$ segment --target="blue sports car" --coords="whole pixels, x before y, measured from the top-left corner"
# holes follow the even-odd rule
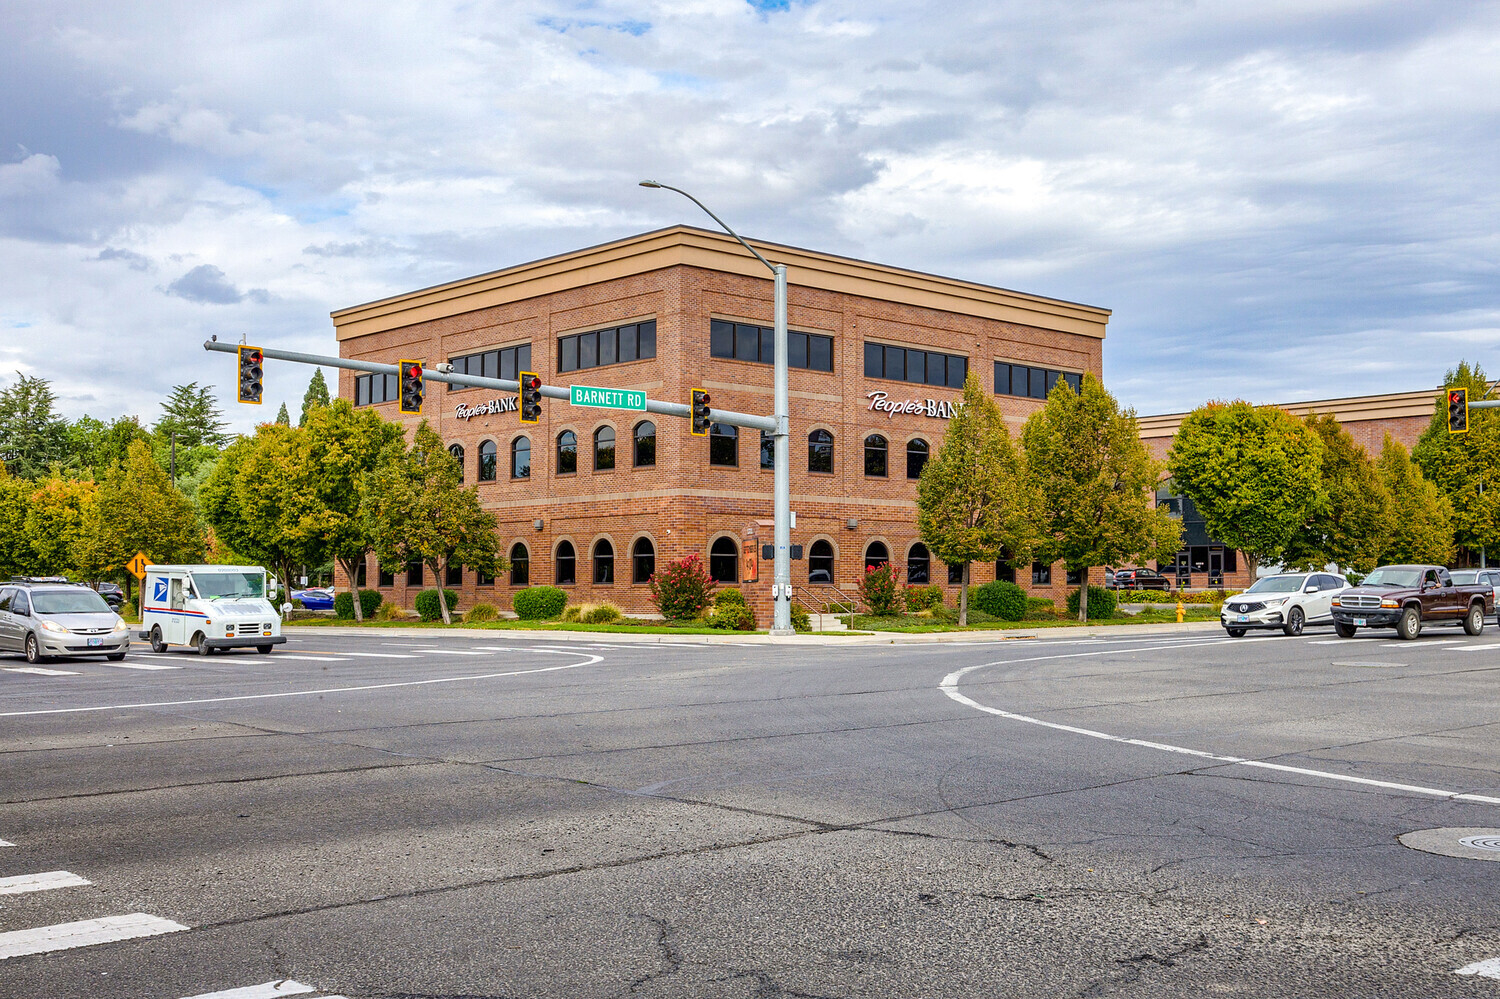
[[[311,588],[304,590],[298,590],[291,593],[292,599],[301,601],[303,608],[310,610],[332,610],[334,606],[334,594],[331,589],[323,588]]]

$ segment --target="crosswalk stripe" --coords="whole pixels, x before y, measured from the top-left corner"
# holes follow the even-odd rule
[[[480,651],[450,649],[420,648],[412,651],[435,655],[486,656],[488,653]]]
[[[0,933],[0,959],[76,948],[188,930],[187,926],[142,912],[124,915],[93,919]]]
[[[260,658],[279,660],[293,660],[323,662],[345,662],[350,661],[346,658],[336,658],[332,656],[322,656],[304,655],[285,653],[273,653],[269,656]]]
[[[55,670],[39,667],[6,667],[5,670],[9,672],[47,676],[57,676],[82,675],[74,671]]]
[[[379,658],[390,659],[415,659],[420,657],[416,655],[383,653],[377,653],[360,651],[354,652],[339,653],[342,655],[352,657]]]
[[[122,661],[106,663],[109,667],[117,668],[152,671],[159,670],[168,670],[181,669],[182,667],[165,664],[161,664],[146,662],[139,662]]]
[[[284,979],[263,983],[258,985],[229,989],[187,997],[183,999],[274,999],[281,996],[303,995],[317,991],[315,988],[290,979]]]
[[[0,896],[9,895],[17,895],[31,892],[90,885],[90,881],[67,871],[52,871],[40,873],[0,878]]]
[[[1379,647],[1388,648],[1417,648],[1443,646],[1460,644],[1460,640],[1448,640],[1417,642],[1406,641],[1393,643],[1384,643]]]
[[[1472,975],[1496,979],[1500,979],[1500,958],[1492,958],[1484,961],[1477,962],[1455,970],[1454,974],[1465,975]]]
[[[1466,645],[1460,648],[1451,651],[1462,651],[1466,652],[1490,650],[1500,648],[1500,643],[1486,643],[1488,644],[1470,645]]]

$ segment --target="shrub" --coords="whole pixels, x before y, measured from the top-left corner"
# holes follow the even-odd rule
[[[405,609],[390,601],[383,601],[374,614],[374,620],[389,621],[405,620],[407,616]]]
[[[532,586],[521,590],[514,594],[512,601],[512,608],[521,620],[546,620],[556,618],[563,614],[567,601],[567,593],[556,586]]]
[[[382,603],[382,596],[377,590],[369,589],[359,590],[362,618],[367,619],[373,618]],[[341,591],[335,595],[334,604],[335,617],[341,619],[354,619],[354,595],[349,591]]]
[[[581,623],[590,624],[606,624],[621,620],[623,615],[618,607],[609,603],[603,603],[589,609],[580,616]]]
[[[487,603],[478,603],[469,609],[463,616],[464,623],[475,623],[492,622],[499,618],[499,611],[494,605]]]
[[[437,589],[430,589],[419,592],[415,601],[415,607],[420,618],[424,621],[441,620],[442,614]],[[456,592],[450,589],[444,588],[444,596],[451,615],[456,608],[457,596]]]
[[[859,589],[860,595],[869,608],[871,615],[882,617],[895,615],[900,612],[902,595],[897,584],[899,570],[892,567],[891,563],[884,562],[874,566],[867,566],[864,577],[860,580]]]
[[[824,605],[823,613],[832,614],[847,614],[856,610],[855,606],[850,602],[843,602],[831,601]]]
[[[733,588],[719,590],[714,601],[715,607],[723,608],[731,605],[748,606],[743,594],[739,589]]]
[[[292,598],[290,602],[293,610],[301,610],[305,609],[302,600],[299,598]]]
[[[1117,608],[1117,601],[1114,591],[1091,585],[1089,589],[1089,619],[1103,619],[1113,617]],[[1070,615],[1076,618],[1079,608],[1079,590],[1072,590],[1067,597],[1067,608]]]
[[[971,606],[992,617],[1008,621],[1020,621],[1025,616],[1027,608],[1027,598],[1024,590],[1018,585],[1009,581],[996,580],[982,585],[974,589],[971,595]]]
[[[683,620],[697,618],[710,604],[715,586],[698,554],[689,554],[681,559],[669,561],[650,577],[648,585],[652,599],[662,616],[669,620]]]
[[[934,620],[950,624],[956,624],[958,620],[958,611],[956,607],[951,608],[940,604],[930,609],[931,616]],[[971,625],[978,624],[993,623],[1000,619],[975,607],[971,601],[967,615],[967,623]]]
[[[1228,596],[1236,595],[1235,591],[1213,589],[1188,592],[1179,591],[1173,592],[1153,590],[1114,590],[1118,603],[1175,604],[1179,602],[1190,605],[1197,604],[1219,604]]]
[[[812,632],[810,617],[807,611],[799,605],[794,604],[791,608],[790,615],[793,630],[799,633],[808,633]]]
[[[591,609],[593,605],[573,605],[565,608],[561,616],[560,620],[566,623],[575,623],[579,622],[582,612],[586,609]]]
[[[1028,613],[1055,613],[1056,608],[1053,600],[1046,598],[1027,596],[1026,603]]]
[[[753,610],[747,604],[730,601],[716,607],[707,619],[708,626],[716,629],[749,631],[755,629],[756,622]]]
[[[925,586],[907,586],[905,593],[905,606],[909,612],[918,613],[930,609],[935,605],[941,605],[943,600],[943,589],[934,584]]]

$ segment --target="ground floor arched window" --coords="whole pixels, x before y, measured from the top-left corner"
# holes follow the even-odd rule
[[[611,542],[606,539],[600,539],[595,543],[593,551],[593,583],[601,585],[614,583],[614,551]]]
[[[576,549],[571,542],[564,540],[557,547],[555,558],[555,583],[559,585],[570,585],[576,583]]]
[[[882,542],[875,541],[870,543],[866,550],[865,557],[865,566],[867,570],[889,563],[890,559],[888,547]]]
[[[739,552],[737,544],[732,538],[721,537],[713,542],[710,551],[710,575],[714,581],[724,583],[738,583],[738,560]]]
[[[834,580],[834,563],[835,557],[833,547],[830,542],[825,539],[820,539],[812,543],[809,552],[809,582],[831,584]]]
[[[632,583],[645,583],[649,582],[654,573],[655,554],[653,542],[648,538],[640,538],[632,545]]]
[[[907,562],[907,581],[912,584],[925,584],[929,583],[930,567],[930,555],[925,543],[918,542],[912,546],[908,553]]]
[[[525,543],[517,542],[512,547],[509,554],[510,567],[510,585],[523,587],[529,585],[529,553]]]

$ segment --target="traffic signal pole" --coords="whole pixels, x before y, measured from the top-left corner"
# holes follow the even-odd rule
[[[388,364],[270,348],[259,348],[264,358],[365,372],[400,376],[401,370],[399,364]],[[488,388],[507,393],[519,393],[520,381],[445,372],[436,367],[423,366],[423,380],[466,386]],[[775,432],[778,423],[773,417],[712,409],[712,421],[743,428]],[[647,399],[646,412],[691,419],[692,412],[690,405]],[[539,390],[540,396],[568,401],[572,398],[568,387],[542,385]],[[204,343],[204,350],[236,354],[239,345],[211,340]],[[785,465],[777,451],[778,469]]]

